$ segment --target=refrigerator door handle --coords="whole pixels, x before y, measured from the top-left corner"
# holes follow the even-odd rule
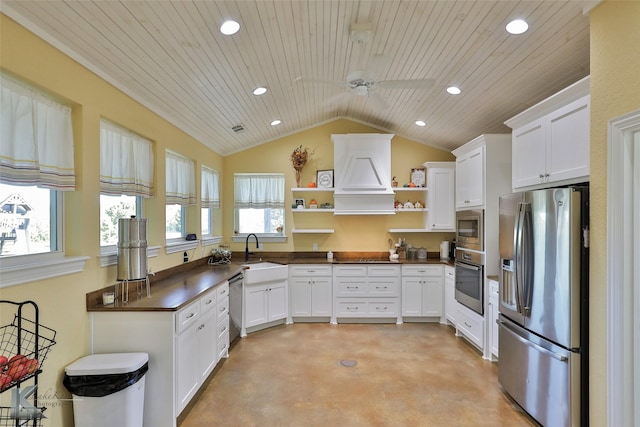
[[[531,215],[530,204],[522,204],[523,214],[521,226],[522,228],[522,238],[521,245],[523,264],[523,277],[524,279],[522,285],[523,314],[526,316],[530,316],[533,279],[533,267],[534,253],[533,242],[532,219]]]
[[[516,308],[519,313],[523,314],[523,303],[522,298],[523,290],[522,288],[524,280],[523,272],[523,258],[522,249],[523,230],[522,226],[523,222],[523,203],[518,203],[518,210],[515,218],[514,227],[514,257],[515,261],[514,266],[515,292]]]
[[[500,326],[502,326],[504,331],[509,333],[515,338],[522,343],[526,345],[534,348],[538,351],[551,357],[562,362],[568,362],[568,357],[558,354],[543,347],[522,337],[518,334],[510,329],[503,320],[498,319],[497,321]]]

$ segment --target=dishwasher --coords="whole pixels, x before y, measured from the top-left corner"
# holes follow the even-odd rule
[[[230,320],[229,324],[230,332],[229,338],[231,344],[239,337],[241,329],[243,317],[243,291],[242,287],[243,277],[243,273],[238,273],[228,280],[229,284],[229,312]]]

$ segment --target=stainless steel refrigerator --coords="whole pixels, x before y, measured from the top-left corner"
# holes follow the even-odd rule
[[[589,196],[588,185],[515,193],[499,197],[499,245],[501,267],[499,297],[499,380],[503,388],[523,409],[544,426],[588,426],[588,212]]]

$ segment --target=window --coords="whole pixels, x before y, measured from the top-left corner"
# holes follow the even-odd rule
[[[285,179],[283,174],[234,174],[234,192],[235,202],[234,206],[235,216],[235,228],[236,234],[244,235],[253,233],[264,236],[277,236],[284,226],[284,185]]]
[[[2,204],[0,214],[2,255],[0,288],[23,283],[82,271],[87,257],[64,257],[62,235],[62,191],[75,191],[74,145],[71,109],[50,98],[45,94],[0,73],[0,176],[0,200]]]
[[[196,205],[195,180],[195,172],[194,161],[181,156],[168,150],[166,153],[166,237],[167,241],[172,241],[182,240],[186,235],[186,206]]]
[[[218,172],[204,166],[202,166],[201,175],[201,228],[202,236],[213,236],[213,208],[220,208],[219,185],[219,176]]]
[[[176,204],[166,205],[166,239],[171,240],[180,239],[186,236],[185,225],[186,211],[186,207]]]
[[[213,234],[213,216],[211,208],[201,208],[201,230],[202,236],[209,236]]]
[[[114,249],[118,242],[118,219],[123,218],[129,218],[133,216],[140,218],[142,217],[141,209],[142,203],[142,198],[140,197],[123,195],[119,196],[113,196],[101,194],[100,197],[100,244],[102,248],[110,247]]]
[[[52,252],[57,252],[60,246],[57,220],[59,216],[60,192],[31,186],[20,186],[0,184],[0,256],[5,257],[38,254]]]
[[[116,246],[118,242],[118,219],[123,218],[128,218],[132,216],[142,217],[142,198],[153,196],[153,182],[154,160],[152,142],[126,129],[106,120],[102,119],[100,123],[100,244],[103,255],[116,251]]]

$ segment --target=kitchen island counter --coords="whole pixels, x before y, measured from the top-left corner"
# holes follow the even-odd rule
[[[129,281],[129,302],[123,303],[119,297],[114,304],[102,305],[102,292],[113,291],[114,286],[87,293],[87,312],[104,311],[176,311],[194,301],[206,291],[227,280],[245,269],[241,263],[233,262],[229,264],[215,265],[201,264],[174,274],[165,275],[166,277],[156,280],[151,276],[151,298],[146,297],[146,285],[142,282],[143,292],[139,297],[136,293],[136,285],[141,282]]]

